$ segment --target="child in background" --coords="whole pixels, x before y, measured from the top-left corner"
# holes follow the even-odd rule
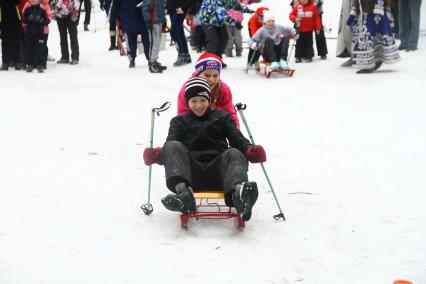
[[[200,77],[208,81],[211,93],[211,100],[210,107],[213,111],[215,109],[224,110],[230,114],[239,129],[239,121],[232,99],[233,99],[231,91],[228,85],[220,79],[220,74],[222,67],[222,62],[221,58],[214,54],[205,52],[198,59],[195,65],[195,70],[190,79],[194,77]],[[177,110],[178,114],[185,114],[191,112],[185,100],[185,91],[186,81],[180,91],[178,97],[178,105]]]
[[[23,13],[23,22],[26,26],[24,37],[25,39],[25,62],[27,66],[26,71],[31,73],[36,67],[39,73],[43,73],[44,69],[44,65],[47,59],[45,50],[44,31],[45,26],[49,24],[47,13],[41,6],[39,0],[29,0],[30,6],[24,8]]]
[[[142,12],[146,27],[147,27],[149,36],[150,48],[147,52],[148,52],[149,56],[149,61],[148,63],[150,73],[161,73],[168,68],[162,65],[158,62],[159,56],[162,29],[163,25],[166,21],[166,17],[165,10],[166,4],[164,0],[144,0],[141,5]]]
[[[315,34],[315,39],[318,57],[319,55],[321,59],[325,60],[327,57],[327,53],[328,53],[325,35],[324,32],[324,27],[322,26],[319,34]],[[321,22],[322,22],[323,6],[323,0],[314,0],[313,2],[316,7],[317,5],[317,7]],[[291,6],[294,7],[298,2],[298,0],[292,0],[291,2]]]
[[[228,57],[233,57],[233,50],[235,44],[236,57],[241,57],[243,48],[242,45],[242,36],[241,31],[242,27],[243,27],[241,23],[243,20],[243,15],[241,11],[231,10],[227,12],[231,19],[229,24],[226,25],[228,36],[228,40],[227,45],[225,49],[225,55]]]
[[[48,51],[48,47],[47,42],[49,34],[49,27],[47,23],[44,27],[43,36],[43,56],[42,65],[45,70],[47,66]],[[50,9],[49,2],[49,0],[42,0],[40,4],[40,7],[46,11],[46,12],[48,23],[50,23],[52,19],[53,15]],[[23,7],[22,14],[24,13],[25,9],[26,9],[31,6],[30,1],[24,3],[26,4]],[[24,22],[23,25],[24,30],[27,30],[27,26]]]
[[[256,33],[250,40],[250,47],[254,50],[258,49],[260,50],[265,61],[271,62],[270,66],[272,70],[276,70],[281,69],[285,70],[289,68],[287,61],[289,42],[289,38],[297,36],[294,28],[281,26],[275,24],[275,16],[269,11],[265,11],[263,18],[264,25]]]
[[[254,36],[254,35],[257,31],[259,29],[263,26],[263,15],[264,11],[269,11],[269,8],[265,7],[259,7],[251,17],[248,22],[248,29],[250,38]],[[249,47],[249,52],[247,62],[247,69],[254,64],[259,61],[260,54],[254,50],[250,48]]]
[[[320,18],[317,7],[312,1],[308,0],[298,0],[290,14],[290,20],[296,24],[296,28],[299,33],[299,37],[296,43],[296,63],[301,63],[303,58],[307,62],[312,62],[312,57],[314,56],[313,45],[313,41],[312,32],[315,31],[316,35],[319,35],[321,30],[322,26]]]

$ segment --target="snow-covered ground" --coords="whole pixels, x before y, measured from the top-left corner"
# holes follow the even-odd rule
[[[172,47],[160,53],[160,61],[169,67],[163,74],[150,74],[143,56],[137,58],[137,68],[129,71],[127,59],[107,50],[108,33],[103,12],[96,14],[97,32],[80,32],[80,64],[76,66],[49,64],[46,73],[0,72],[0,284],[151,283],[389,283],[396,279],[408,279],[417,284],[426,283],[426,214],[423,208],[426,199],[426,101],[424,80],[426,72],[426,42],[423,29],[418,52],[401,53],[402,59],[398,64],[385,66],[373,75],[356,75],[355,70],[339,67],[342,60],[334,57],[335,40],[328,39],[329,57],[326,61],[315,60],[312,64],[292,64],[297,70],[293,78],[264,78],[253,73],[243,74],[247,49],[243,58],[224,58],[229,68],[222,72],[222,79],[231,86],[235,102],[247,103],[246,117],[256,142],[265,146],[268,156],[266,167],[288,221],[275,221],[272,217],[278,210],[259,165],[250,165],[249,177],[260,185],[260,195],[251,220],[243,232],[236,231],[232,221],[196,220],[186,232],[180,228],[178,214],[163,209],[160,200],[166,193],[163,167],[153,166],[152,200],[155,212],[147,217],[138,207],[147,201],[148,172],[142,161],[142,151],[149,144],[150,108],[171,101],[172,108],[156,118],[154,145],[161,146],[167,134],[168,124],[176,112],[176,97],[181,85],[193,70],[193,65],[175,68],[170,64],[176,59],[176,52]],[[339,0],[327,1],[326,22],[335,32],[340,8]],[[49,42],[51,54],[58,58],[60,54],[56,26],[53,22]],[[283,9],[281,21],[287,25],[288,4],[271,0],[265,3],[276,8],[276,15]],[[426,17],[423,4],[422,19]]]

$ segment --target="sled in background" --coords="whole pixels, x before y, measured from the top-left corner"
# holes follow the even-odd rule
[[[224,204],[224,195],[223,191],[210,191],[206,192],[194,192],[194,198],[196,199],[197,207],[197,213],[184,213],[180,215],[181,226],[184,230],[188,228],[190,219],[194,218],[198,220],[199,219],[224,219],[235,218],[235,224],[238,230],[243,230],[245,227],[245,221],[241,219],[240,215],[236,212],[235,208],[232,208]]]
[[[276,73],[285,75],[289,77],[292,77],[295,71],[295,69],[290,69],[292,68],[286,69],[282,69],[272,70],[270,66],[271,63],[266,61],[262,60],[256,68],[255,67],[256,73],[263,75],[267,78],[270,78],[273,73]]]
[[[123,30],[122,32],[121,25],[121,24],[117,19],[116,24],[117,44],[119,50],[120,56],[122,56],[126,55],[126,49],[124,45],[125,40]]]

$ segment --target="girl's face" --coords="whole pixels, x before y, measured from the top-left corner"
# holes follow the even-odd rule
[[[272,29],[275,25],[275,20],[269,20],[264,23],[265,25],[268,29]]]
[[[208,82],[210,89],[211,90],[215,87],[218,82],[220,78],[220,75],[218,70],[214,69],[208,69],[200,73],[199,77],[203,78],[204,79]]]
[[[30,0],[30,4],[33,5],[37,5],[39,3],[38,0]]]
[[[308,4],[309,0],[300,0],[300,3],[304,6]]]
[[[196,96],[189,99],[188,103],[189,107],[194,114],[198,117],[199,117],[203,116],[209,107],[209,102],[207,99],[207,98],[200,96]]]

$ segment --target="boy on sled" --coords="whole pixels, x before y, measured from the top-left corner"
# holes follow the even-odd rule
[[[167,188],[174,193],[166,196],[161,201],[168,210],[186,213],[194,213],[196,209],[196,204],[193,193],[202,190],[215,190],[223,188],[226,206],[235,207],[242,220],[247,221],[251,218],[251,211],[258,197],[258,191],[256,182],[248,182],[248,161],[254,163],[262,163],[266,161],[266,153],[261,145],[252,145],[242,134],[229,114],[221,110],[211,110],[209,106],[211,94],[209,86],[205,78],[195,77],[187,81],[185,91],[185,98],[192,113],[176,116],[171,120],[167,140],[162,148],[146,148],[144,152],[144,159],[146,166],[155,163],[164,165],[165,169]]]

